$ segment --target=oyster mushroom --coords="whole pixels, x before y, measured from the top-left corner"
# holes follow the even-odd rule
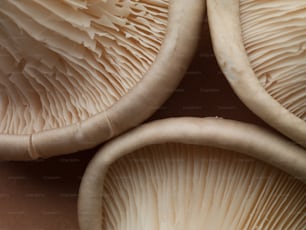
[[[154,112],[164,101],[176,87],[188,65],[195,48],[202,19],[204,4],[202,0],[131,0],[127,1],[115,0],[38,0],[24,1],[2,0],[0,11],[0,159],[19,160],[32,159],[69,153],[92,147],[138,124]]]
[[[225,75],[234,90],[241,99],[251,110],[276,129],[306,148],[306,31],[306,1],[274,0],[270,1],[248,0],[209,0],[207,3],[210,28],[216,56]]]
[[[82,179],[79,196],[78,207],[80,230],[102,230],[117,229],[150,230],[217,229],[303,229],[304,213],[305,208],[304,195],[306,187],[302,181],[306,175],[306,151],[285,138],[253,125],[227,120],[211,118],[176,118],[151,123],[140,127],[113,140],[105,145],[91,161]]]

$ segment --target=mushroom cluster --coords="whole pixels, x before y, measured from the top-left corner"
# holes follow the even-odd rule
[[[103,146],[89,164],[81,182],[78,199],[78,217],[81,230],[203,230],[268,229],[305,230],[306,132],[306,0],[207,0],[209,26],[216,58],[225,76],[238,96],[253,112],[287,137],[258,126],[220,118],[174,118],[144,125],[119,136],[123,132],[136,126],[156,111],[174,90],[185,73],[197,46],[206,4],[205,0],[0,0],[0,160],[30,160],[66,154],[90,148],[116,137]]]

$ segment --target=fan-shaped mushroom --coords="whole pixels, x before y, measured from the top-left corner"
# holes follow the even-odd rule
[[[38,0],[24,1],[2,0],[0,11],[0,145],[1,159],[30,159],[68,153],[91,147],[141,122],[156,110],[177,85],[187,67],[195,47],[202,19],[204,4],[202,0],[131,0],[127,1],[113,0]]]
[[[208,16],[214,49],[219,63],[225,75],[235,91],[244,103],[254,112],[272,126],[287,136],[306,147],[306,31],[306,1],[276,0],[267,1],[251,0],[208,0]]]
[[[155,122],[142,126],[107,143],[94,158],[90,163],[82,180],[79,196],[79,221],[81,230],[102,230],[117,229],[150,230],[217,229],[303,229],[305,203],[304,198],[306,187],[304,183],[297,179],[305,179],[306,173],[306,151],[302,148],[282,137],[256,126],[233,121],[209,118],[202,119],[196,118],[180,118]]]

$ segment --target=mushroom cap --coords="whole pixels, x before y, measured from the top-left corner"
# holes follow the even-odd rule
[[[241,100],[255,113],[273,127],[306,148],[306,50],[305,46],[306,38],[306,25],[305,21],[306,5],[305,1],[276,0],[270,1],[248,0],[231,0],[227,1],[219,0],[209,0],[207,3],[209,24],[215,53],[219,64],[232,87]]]
[[[304,204],[303,199],[306,187],[302,180],[306,179],[306,150],[277,134],[256,126],[235,121],[212,118],[173,118],[154,122],[141,126],[107,143],[90,162],[82,179],[79,193],[78,208],[80,230],[119,229],[158,229],[162,230],[177,229],[201,229],[208,226],[212,229],[248,229],[255,226],[260,227],[267,226],[271,229],[302,229]]]
[[[90,148],[138,124],[149,116],[161,105],[177,86],[189,64],[198,38],[205,4],[200,0],[148,0],[113,1],[107,0],[83,0],[73,1],[69,0],[51,1],[13,1],[5,0],[1,2],[0,17],[0,159],[9,160],[28,160],[70,153]]]

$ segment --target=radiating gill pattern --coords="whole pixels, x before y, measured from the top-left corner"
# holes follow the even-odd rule
[[[306,1],[302,0],[272,0],[268,1],[254,0],[240,0],[240,11],[243,41],[251,64],[260,82],[269,94],[285,108],[306,122]]]
[[[118,160],[110,166],[104,180],[102,208],[102,230],[184,230],[188,229],[197,230],[207,229],[222,230],[251,230],[260,229],[264,230],[277,229],[289,230],[293,229],[300,230],[304,229],[305,194],[306,190],[306,185],[277,169],[264,163],[240,154],[220,149],[200,146],[171,143],[167,144],[150,146],[128,155]]]
[[[167,30],[169,0],[64,0],[1,0],[0,15],[0,134],[27,134],[65,126],[84,120],[110,107],[135,86],[142,78],[155,60],[162,44]]]

